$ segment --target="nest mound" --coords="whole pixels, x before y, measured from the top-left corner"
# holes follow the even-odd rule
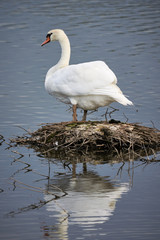
[[[38,151],[43,152],[58,152],[65,153],[74,152],[78,154],[78,152],[92,153],[96,152],[97,153],[111,153],[130,152],[131,150],[135,152],[142,151],[149,155],[160,149],[160,131],[156,129],[138,125],[136,124],[122,123],[118,121],[112,120],[109,123],[105,122],[68,122],[49,124],[43,126],[36,131],[30,134],[30,136],[24,136],[13,139],[10,141],[18,144],[29,145],[34,148]]]

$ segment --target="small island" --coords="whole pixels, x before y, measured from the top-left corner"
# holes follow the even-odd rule
[[[104,121],[73,122],[65,122],[48,124],[44,125],[34,132],[25,134],[21,137],[18,137],[14,139],[11,139],[11,142],[19,145],[27,145],[33,148],[37,151],[46,156],[51,154],[62,156],[72,154],[73,156],[78,155],[82,156],[87,155],[91,155],[96,154],[96,156],[104,155],[110,156],[110,154],[118,157],[123,156],[124,160],[124,155],[131,158],[139,156],[139,157],[152,155],[160,149],[160,130],[143,126],[133,123],[123,123],[112,119],[108,122]]]

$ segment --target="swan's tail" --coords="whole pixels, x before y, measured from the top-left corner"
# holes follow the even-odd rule
[[[117,94],[117,96],[115,97],[114,97],[116,101],[120,103],[121,104],[126,106],[127,105],[133,105],[132,101],[131,101],[128,99],[122,94]],[[118,96],[118,95],[119,95],[120,96]]]
[[[120,89],[117,85],[113,85],[113,84],[109,86],[108,86],[103,89],[96,89],[98,90],[94,91],[94,94],[101,95],[106,95],[113,99],[115,102],[119,102],[121,104],[126,106],[127,105],[133,105],[133,103],[128,99],[126,98],[128,97],[125,97]]]

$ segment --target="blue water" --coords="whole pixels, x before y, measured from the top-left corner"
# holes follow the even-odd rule
[[[139,161],[126,163],[120,172],[119,168],[123,165],[112,160],[108,163],[103,161],[99,162],[94,160],[84,164],[77,158],[68,167],[64,168],[64,159],[46,158],[38,156],[34,150],[22,147],[16,147],[8,148],[9,138],[21,135],[27,130],[32,131],[37,129],[41,123],[71,121],[72,113],[67,111],[68,107],[50,96],[45,92],[44,85],[45,74],[49,68],[57,62],[60,56],[60,48],[58,43],[50,43],[43,47],[40,46],[49,30],[56,28],[63,28],[70,40],[72,52],[71,57],[71,64],[95,60],[104,60],[115,73],[118,79],[118,85],[134,104],[134,107],[124,107],[117,103],[111,105],[120,110],[112,113],[112,118],[123,121],[138,122],[146,126],[160,128],[159,118],[160,114],[160,86],[159,82],[160,70],[159,64],[160,60],[160,30],[159,26],[160,16],[160,4],[158,0],[154,1],[147,0],[143,1],[111,1],[107,0],[103,1],[78,1],[74,0],[64,1],[20,1],[10,0],[0,2],[0,47],[1,51],[0,78],[0,133],[5,140],[0,147],[0,210],[1,208],[0,238],[5,239],[113,239],[159,239],[160,235],[159,226],[160,222],[159,193],[160,181],[159,173],[160,167],[158,163],[153,163],[146,165]],[[91,120],[105,120],[103,115],[107,108],[102,108],[87,117]],[[55,193],[59,196],[64,195],[54,186],[62,188],[68,195],[52,201]],[[78,119],[83,114],[79,110]],[[43,205],[43,201],[50,201],[47,204]]]

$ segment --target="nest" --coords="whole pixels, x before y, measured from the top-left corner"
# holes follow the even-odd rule
[[[16,139],[12,139],[11,142],[18,144],[24,145],[28,145],[47,156],[54,153],[54,157],[67,156],[70,154],[75,157],[76,156],[83,156],[88,154],[93,159],[93,154],[96,155],[96,159],[101,153],[109,158],[115,156],[119,156],[123,154],[131,155],[131,151],[136,156],[144,156],[153,154],[160,149],[160,131],[156,129],[143,126],[136,124],[122,123],[118,121],[111,120],[109,123],[105,122],[68,122],[49,124],[43,126],[36,131],[32,133],[28,136],[17,137]]]

